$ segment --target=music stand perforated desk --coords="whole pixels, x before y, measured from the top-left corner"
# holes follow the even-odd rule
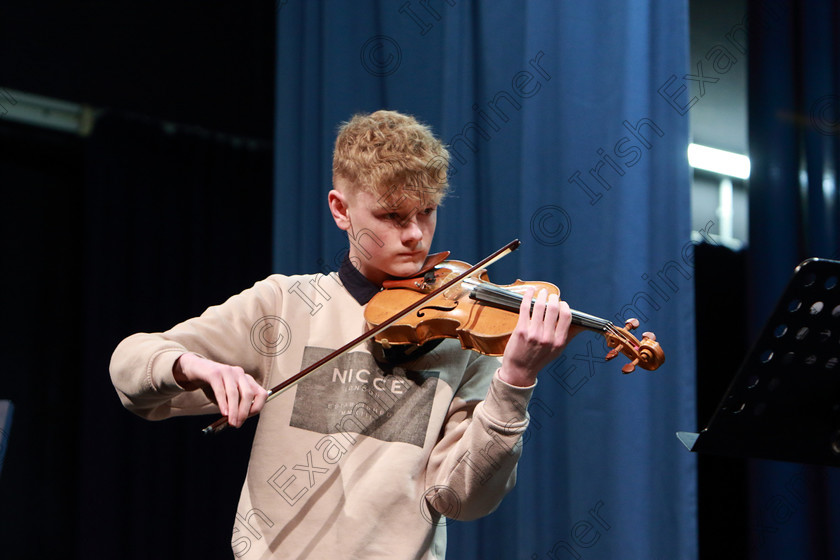
[[[677,436],[690,451],[739,457],[757,458],[832,466],[840,466],[840,261],[813,258],[802,262],[796,269],[772,316],[730,385],[706,428],[699,433],[677,432]]]

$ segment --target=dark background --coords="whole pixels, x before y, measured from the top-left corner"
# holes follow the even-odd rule
[[[275,6],[273,2],[152,2],[136,3],[93,1],[66,2],[39,0],[31,2],[4,2],[0,22],[0,68],[3,86],[50,97],[198,126],[214,131],[272,141],[273,121]]]
[[[253,426],[210,440],[195,437],[210,418],[177,419],[163,424],[144,421],[123,410],[108,377],[108,359],[117,341],[134,331],[164,329],[247,287],[270,272],[275,13],[272,2],[193,2],[161,3],[59,2],[4,2],[0,19],[0,87],[90,105],[102,111],[93,134],[87,138],[0,120],[0,182],[3,194],[3,308],[6,318],[2,348],[5,359],[0,395],[14,402],[15,412],[0,483],[0,545],[3,558],[134,558],[229,557],[231,524],[246,466]],[[188,550],[181,550],[168,526],[196,537]],[[138,456],[135,448],[146,440],[155,455]],[[211,513],[198,519],[184,511],[195,508]],[[169,449],[185,449],[174,458],[166,454]],[[159,534],[148,534],[148,527],[161,526]]]

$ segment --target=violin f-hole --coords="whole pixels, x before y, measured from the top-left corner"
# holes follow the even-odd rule
[[[424,317],[425,315],[424,310],[452,311],[457,307],[459,302],[455,301],[452,306],[443,306],[439,305],[422,307],[416,311],[416,317]]]

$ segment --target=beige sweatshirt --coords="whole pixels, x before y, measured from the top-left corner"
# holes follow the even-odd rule
[[[372,352],[382,353],[377,344],[368,342],[315,371],[296,386],[269,402],[261,413],[233,529],[232,550],[238,558],[444,559],[446,519],[470,520],[491,513],[514,484],[521,437],[527,426],[526,408],[533,388],[513,387],[498,379],[499,360],[462,349],[456,340],[446,340],[426,354],[394,366],[375,361]],[[138,333],[122,341],[111,358],[111,378],[125,407],[151,420],[186,414],[219,413],[201,390],[186,391],[173,380],[172,365],[187,350],[221,363],[241,366],[269,389],[359,335],[366,329],[363,313],[366,300],[341,274],[291,276],[274,275],[202,314],[160,334]]]

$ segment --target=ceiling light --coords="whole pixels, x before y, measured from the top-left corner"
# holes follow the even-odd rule
[[[689,165],[694,168],[705,170],[736,178],[743,179],[749,178],[750,172],[750,161],[748,156],[738,154],[705,146],[694,144],[689,144],[687,152]]]

